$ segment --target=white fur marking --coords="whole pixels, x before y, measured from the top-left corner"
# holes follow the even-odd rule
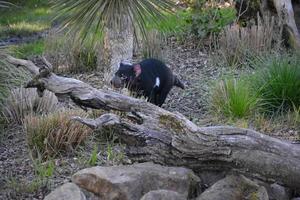
[[[159,87],[160,85],[160,81],[159,77],[156,77],[156,81],[155,86]]]

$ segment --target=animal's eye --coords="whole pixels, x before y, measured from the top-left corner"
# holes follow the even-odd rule
[[[128,78],[123,74],[121,74],[121,79],[124,80]]]

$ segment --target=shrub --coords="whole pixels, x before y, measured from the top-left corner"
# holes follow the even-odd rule
[[[196,9],[188,20],[189,25],[190,23],[189,31],[193,34],[199,37],[205,37],[211,34],[217,34],[221,31],[222,31],[225,26],[233,22],[235,18],[235,9],[233,8],[224,8],[208,7],[210,8],[206,8]]]
[[[212,107],[213,111],[221,114],[227,117],[232,118],[244,118],[250,115],[258,107],[259,101],[258,97],[252,94],[251,89],[244,80],[230,79],[226,79],[221,81],[220,81],[214,89],[212,95]]]
[[[76,116],[87,117],[87,114],[82,111],[70,110],[63,111],[59,111],[47,115],[37,116],[29,116],[25,118],[25,128],[27,135],[28,144],[34,155],[41,155],[41,157],[45,159],[50,157],[54,157],[61,153],[75,150],[84,140],[91,132],[91,129],[77,122],[71,120],[71,116]]]
[[[271,51],[278,51],[281,46],[281,24],[275,24],[275,19],[267,16],[265,16],[263,21],[258,15],[258,24],[248,27],[240,27],[237,23],[229,27],[225,28],[220,37],[218,44],[218,53],[227,66],[240,67],[248,64],[249,60],[250,60],[254,57],[263,55]]]
[[[217,34],[227,25],[233,22],[236,18],[236,11],[233,7],[225,6],[224,1],[223,3],[213,0],[208,1],[204,0],[198,0],[194,1],[190,1],[186,2],[189,7],[191,11],[190,15],[185,18],[188,24],[188,31],[193,34],[199,37],[205,37],[212,34]]]
[[[293,109],[294,106],[299,108],[300,104],[300,59],[296,56],[292,56],[284,55],[279,57],[273,56],[264,59],[257,63],[258,70],[253,76],[251,81],[253,89],[258,89],[260,95],[263,103],[265,112],[272,113],[280,111],[287,111]]]
[[[20,89],[15,89],[11,91],[8,97],[2,105],[2,111],[3,115],[9,123],[13,123],[22,124],[25,116],[29,115],[42,114],[46,114],[54,111],[58,109],[58,101],[55,95],[51,92],[45,91],[43,97],[39,97],[35,89],[30,89],[18,88]]]

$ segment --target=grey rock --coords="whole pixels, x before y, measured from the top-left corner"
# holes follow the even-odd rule
[[[86,200],[86,198],[84,194],[83,194],[78,186],[73,183],[66,183],[64,184],[53,191],[48,195],[43,199],[45,200]]]
[[[211,186],[218,181],[224,178],[225,178],[226,174],[226,172],[220,172],[208,171],[204,171],[202,172],[198,175],[200,178],[204,186],[207,188]]]
[[[141,200],[186,200],[186,198],[182,195],[174,191],[166,190],[154,190],[149,192],[142,197]]]
[[[138,164],[123,166],[101,167],[100,166],[84,169],[78,172],[72,176],[72,181],[84,189],[97,195],[102,199],[107,199],[138,200],[146,193],[153,190],[162,190],[160,189],[176,191],[181,194],[186,198],[190,195],[191,191],[195,191],[199,185],[200,179],[194,174],[192,170],[180,167],[166,167],[151,163],[141,163],[143,164]]]
[[[290,198],[289,190],[286,188],[278,184],[274,183],[275,184],[271,184],[270,187],[266,187],[267,190],[269,195],[270,200],[289,200]]]
[[[231,175],[227,176],[223,179],[217,182],[201,194],[197,199],[198,200],[239,200],[241,199],[246,200],[253,200],[251,199],[260,200],[269,200],[267,192],[265,188],[248,179],[241,175],[236,176],[234,175]]]

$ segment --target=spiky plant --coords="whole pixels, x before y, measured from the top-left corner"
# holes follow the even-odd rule
[[[57,12],[57,19],[62,21],[62,25],[69,28],[81,36],[81,41],[84,41],[89,35],[93,34],[93,40],[100,40],[104,38],[104,51],[103,59],[104,63],[107,68],[107,75],[104,77],[110,77],[117,70],[119,63],[123,60],[131,60],[133,55],[133,48],[134,36],[138,42],[139,41],[137,35],[141,34],[143,39],[147,39],[147,25],[155,23],[160,24],[166,19],[166,14],[172,13],[173,4],[174,4],[172,0],[53,0],[55,9]],[[104,37],[99,39],[99,32],[104,33]]]
[[[123,24],[124,20],[124,16],[129,16],[128,20],[133,24],[134,31],[135,33],[140,32],[145,38],[147,35],[147,23],[158,23],[165,19],[166,13],[172,13],[172,9],[174,5],[173,1],[169,0],[53,0],[54,6],[58,12],[57,19],[63,19],[63,25],[70,26],[74,28],[85,36],[92,30],[96,33],[102,31],[104,27],[110,27],[118,32],[122,32],[124,27]]]
[[[11,4],[12,6],[12,4],[6,1],[0,1],[0,8],[6,8],[10,6]]]

